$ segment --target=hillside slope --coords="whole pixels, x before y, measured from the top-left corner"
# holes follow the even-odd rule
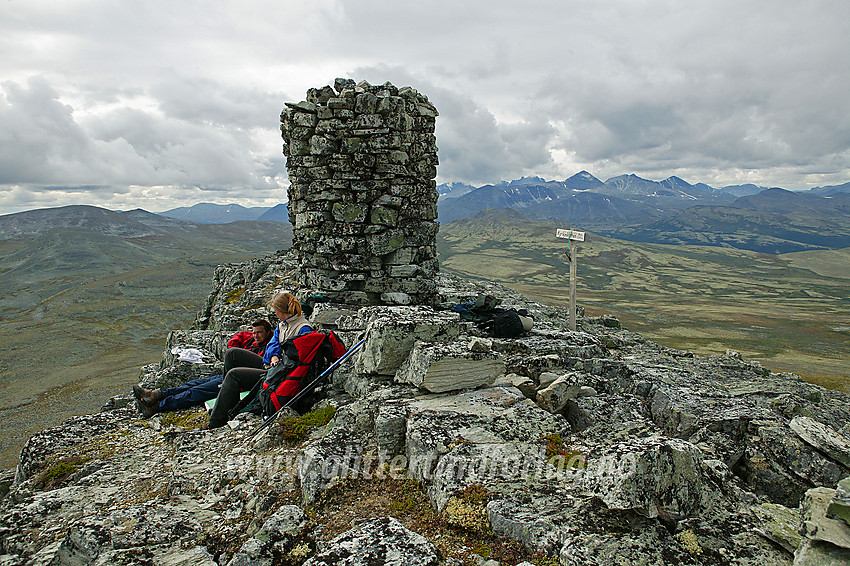
[[[850,313],[850,260],[850,249],[783,255],[764,254],[746,250],[700,246],[677,246],[631,242],[589,234],[587,242],[577,245],[578,301],[592,312],[610,312],[625,321],[632,328],[666,344],[703,353],[719,353],[730,347],[766,364],[769,368],[795,371],[822,385],[850,391],[850,376],[846,362]],[[468,276],[494,280],[556,305],[568,301],[569,267],[563,257],[568,243],[555,237],[555,229],[568,227],[561,223],[535,221],[512,211],[489,211],[442,226],[437,238],[441,266]]]
[[[741,197],[729,206],[719,207],[697,206],[649,224],[610,231],[611,235],[632,240],[657,243],[724,246],[768,253],[785,253],[810,249],[837,249],[850,246],[850,193],[843,193],[828,197],[796,193],[779,189],[768,189],[756,195]]]
[[[187,328],[193,321],[198,303],[207,295],[214,270],[218,265],[243,261],[291,246],[291,228],[288,224],[255,221],[202,225],[168,219],[141,210],[125,213],[65,207],[57,218],[91,219],[91,224],[54,228],[17,224],[10,231],[17,239],[0,241],[0,339],[5,346],[0,351],[0,466],[13,461],[26,435],[74,415],[95,410],[108,390],[136,381],[139,366],[159,357],[162,335],[173,328]],[[8,217],[0,217],[0,232],[4,226]],[[23,237],[23,233],[41,233],[33,237]],[[54,395],[63,398],[56,404]]]
[[[844,496],[850,485],[850,395],[806,383],[793,374],[774,373],[735,352],[704,356],[658,344],[622,327],[614,317],[580,317],[578,331],[569,331],[565,310],[536,302],[503,286],[442,273],[436,277],[444,305],[463,303],[484,292],[501,298],[505,305],[528,310],[536,322],[529,333],[508,339],[490,337],[449,310],[414,305],[357,307],[322,303],[316,312],[348,345],[363,336],[364,348],[335,372],[332,386],[307,415],[286,413],[255,437],[261,418],[243,413],[222,428],[204,429],[209,416],[197,408],[141,420],[127,393],[110,398],[100,413],[78,417],[27,440],[16,472],[0,475],[0,553],[7,564],[94,562],[101,564],[288,564],[302,566],[461,565],[486,563],[484,557],[506,566],[567,564],[742,565],[843,564],[850,547],[850,526],[825,514],[848,510]],[[216,284],[206,303],[213,327],[231,331],[252,320],[254,300],[274,281],[290,289],[297,257],[276,253],[264,274],[255,273],[256,262],[217,268]],[[162,387],[218,371],[226,333],[215,330],[177,331],[168,334],[162,363],[144,367],[140,378],[146,387]],[[170,350],[191,345],[206,354],[203,365],[179,362]]]

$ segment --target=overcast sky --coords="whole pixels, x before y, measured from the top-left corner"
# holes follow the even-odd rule
[[[717,186],[748,183],[797,189],[850,182],[850,0],[690,0],[550,1],[466,0],[210,1],[0,0],[0,214],[64,204],[90,204],[117,209],[144,208],[153,212],[204,201],[268,207],[286,200],[287,180],[278,120],[285,101],[301,101],[308,88],[332,84],[337,76],[417,88],[438,107],[439,182],[462,181],[476,186],[533,174],[560,181],[583,169],[602,179],[631,172],[656,181],[672,175]]]

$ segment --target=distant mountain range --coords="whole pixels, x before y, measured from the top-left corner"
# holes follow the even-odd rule
[[[268,221],[289,223],[287,204],[279,204],[273,207],[253,207],[247,208],[237,204],[227,204],[223,205],[208,203],[199,203],[189,207],[180,207],[157,213],[162,216],[175,219],[204,224],[218,224],[239,221]]]
[[[770,253],[850,246],[849,183],[796,192],[748,184],[715,188],[703,183],[692,184],[676,176],[659,181],[647,180],[633,174],[617,176],[603,182],[585,170],[562,181],[550,181],[534,176],[477,187],[462,183],[439,184],[438,220],[444,225],[489,209],[516,211],[533,220],[561,222],[604,235],[628,240],[659,243],[728,246]],[[200,203],[155,214],[142,210],[116,212],[89,206],[61,207],[0,216],[0,240],[25,238],[39,235],[48,227],[95,227],[98,232],[119,237],[145,237],[171,230],[202,234],[204,225],[257,221],[289,224],[287,204],[249,208],[236,204],[223,205]]]
[[[256,220],[270,209],[266,207],[257,207],[247,208],[237,204],[231,204],[221,205],[209,203],[200,203],[189,207],[180,207],[165,211],[157,214],[171,218],[198,223],[221,223],[244,220]]]
[[[444,224],[473,216],[487,209],[512,209],[534,220],[561,222],[604,235],[628,240],[659,243],[728,246],[769,253],[780,253],[812,249],[850,247],[850,183],[798,192],[749,184],[715,188],[703,183],[691,184],[676,176],[657,182],[631,175],[622,175],[602,182],[585,170],[563,181],[546,181],[538,177],[526,177],[518,180],[480,187],[457,194],[455,190],[442,190],[438,203],[439,219]]]
[[[73,287],[143,268],[138,277],[163,277],[165,269],[185,271],[192,265],[203,266],[211,271],[220,263],[263,255],[291,246],[292,230],[289,224],[273,222],[239,221],[222,224],[201,224],[168,218],[139,209],[123,212],[117,212],[91,206],[73,205],[55,208],[35,210],[0,216],[0,286],[4,291],[0,296],[0,313],[14,312],[33,307],[45,298]],[[180,286],[186,283],[171,278],[170,283]]]
[[[227,223],[221,222],[200,223],[177,219],[139,209],[122,212],[84,205],[72,205],[63,207],[40,209],[0,216],[0,240],[17,240],[35,237],[54,229],[65,228],[78,228],[105,235],[121,238],[143,238],[181,234],[184,238],[193,235],[203,239],[228,232]],[[253,233],[268,231],[277,235],[281,233],[291,234],[291,229],[287,222],[285,226],[268,225],[255,219],[230,221],[236,225],[230,232],[237,233],[241,230]],[[207,206],[217,207],[221,205],[196,205],[202,209]],[[266,215],[275,209],[264,209]]]

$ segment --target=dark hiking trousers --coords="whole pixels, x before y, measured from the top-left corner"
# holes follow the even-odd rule
[[[239,403],[241,391],[251,390],[264,375],[266,371],[264,367],[262,357],[245,349],[237,348],[229,348],[226,352],[224,358],[225,375],[218,394],[215,406],[210,416],[209,428],[219,428],[228,422],[228,413]]]
[[[195,406],[217,397],[219,390],[219,385],[222,383],[223,375],[217,375],[209,377],[197,379],[183,384],[179,386],[162,390],[163,398],[159,404],[159,412],[177,411]]]

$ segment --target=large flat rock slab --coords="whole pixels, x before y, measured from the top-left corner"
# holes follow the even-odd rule
[[[407,360],[395,375],[395,382],[406,383],[432,393],[442,393],[466,389],[473,389],[491,384],[505,373],[505,364],[501,355],[493,351],[479,352],[473,351],[464,343],[428,343],[417,340]]]

